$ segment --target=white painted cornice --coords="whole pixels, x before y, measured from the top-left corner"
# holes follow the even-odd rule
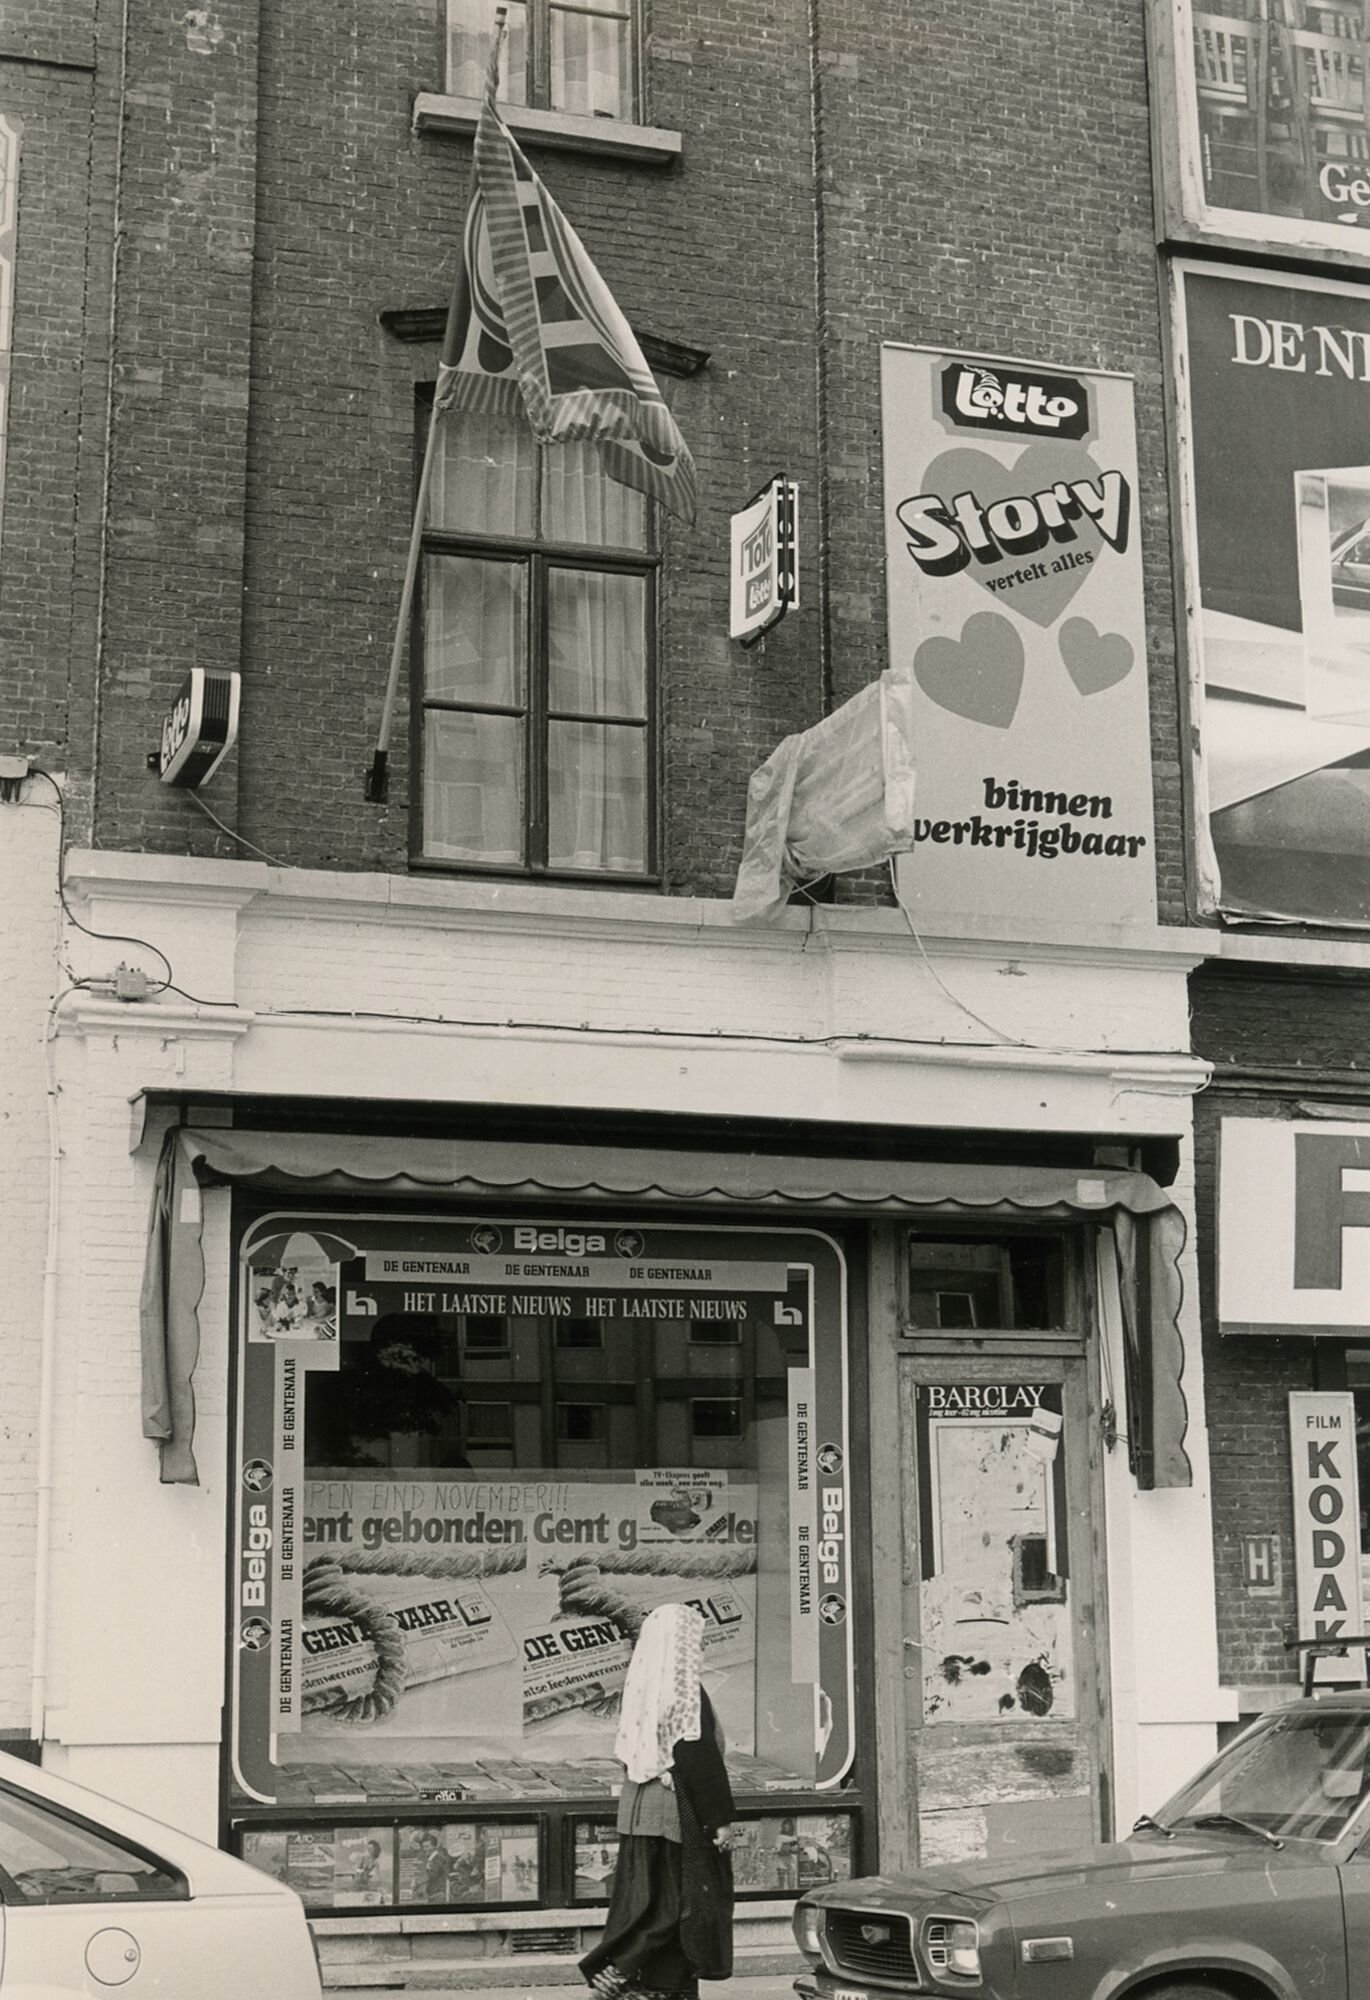
[[[501,934],[696,947],[706,937],[710,948],[790,958],[820,948],[838,957],[875,952],[904,956],[919,949],[902,910],[858,905],[785,909],[772,925],[745,927],[734,922],[729,900],[445,877],[270,868],[266,864],[76,849],[68,857],[67,884],[76,894],[159,904],[237,904],[248,923],[311,921]],[[922,946],[942,957],[1187,973],[1224,941],[1215,933],[1176,926],[1100,926],[1087,929],[1016,919],[1012,938],[1001,923],[935,914],[918,917]]]
[[[145,901],[151,905],[246,907],[264,892],[270,871],[263,863],[226,861],[113,850],[71,849],[67,853],[63,879],[67,894],[88,902],[102,897],[122,901]]]

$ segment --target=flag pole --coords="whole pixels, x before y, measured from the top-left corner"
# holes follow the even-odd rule
[[[391,651],[388,677],[376,742],[365,788],[366,802],[381,804],[388,798],[388,747],[396,698],[410,624],[429,495],[436,456],[437,428],[446,407],[448,384],[459,360],[467,287],[465,232],[464,225],[457,270],[448,310],[443,343],[410,534],[404,578]],[[506,7],[497,6],[489,64],[496,76],[506,24]],[[472,197],[477,187],[475,159],[470,177]]]

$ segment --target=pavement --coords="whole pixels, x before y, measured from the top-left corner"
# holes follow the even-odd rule
[[[364,1995],[400,1992],[461,1993],[465,2000],[569,2000],[575,1995],[588,1992],[579,1981],[546,1985],[497,1984],[486,1987],[460,1982],[438,1983],[444,1975],[436,1975],[434,1984],[424,1985],[412,1975],[401,1984],[366,1986],[325,1984],[324,1993],[334,1995],[346,1993],[358,2000]],[[793,1978],[801,1966],[796,1957],[794,1974],[765,1975],[743,1972],[726,1982],[700,1981],[701,2000],[793,2000]]]

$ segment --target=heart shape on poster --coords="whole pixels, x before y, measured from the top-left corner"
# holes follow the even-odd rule
[[[923,693],[945,710],[969,720],[1002,730],[1011,724],[1019,703],[1024,675],[1024,646],[1011,622],[995,612],[973,613],[965,623],[960,638],[937,637],[926,640],[915,651],[913,674]]]
[[[1081,696],[1089,696],[1113,687],[1125,679],[1132,668],[1135,657],[1134,648],[1128,639],[1117,633],[1100,634],[1090,621],[1081,616],[1066,620],[1059,633],[1060,654],[1071,678]]]
[[[958,495],[971,495],[982,512],[1001,501],[1041,494],[1059,483],[1087,481],[1098,489],[1104,473],[1082,444],[1063,441],[1039,441],[1031,444],[1008,466],[986,451],[970,447],[950,448],[931,461],[923,476],[922,492],[939,495],[948,508]],[[984,563],[974,556],[963,574],[996,599],[1043,628],[1054,624],[1091,572],[1093,560],[1070,562],[1072,555],[1096,559],[1106,544],[1092,518],[1084,512],[1068,523],[1075,531],[1073,540],[1048,539],[1041,549],[1021,556],[1006,552],[998,562]],[[1039,570],[1045,573],[997,589],[996,584],[1018,572]],[[1056,562],[1070,564],[1053,571]]]

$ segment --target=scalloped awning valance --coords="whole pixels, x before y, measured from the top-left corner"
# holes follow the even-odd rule
[[[143,1429],[161,1448],[163,1482],[195,1484],[193,1376],[199,1349],[198,1308],[204,1285],[200,1189],[203,1184],[270,1188],[311,1197],[330,1193],[612,1202],[649,1202],[875,1216],[1008,1217],[1098,1223],[1110,1228],[1116,1254],[1129,1368],[1129,1435],[1139,1486],[1188,1486],[1193,1476],[1185,1450],[1184,1344],[1178,1321],[1183,1293],[1178,1261],[1185,1242],[1185,1220],[1166,1190],[1144,1173],[762,1153],[609,1147],[318,1132],[176,1127],[166,1133],[157,1169],[142,1297]]]

